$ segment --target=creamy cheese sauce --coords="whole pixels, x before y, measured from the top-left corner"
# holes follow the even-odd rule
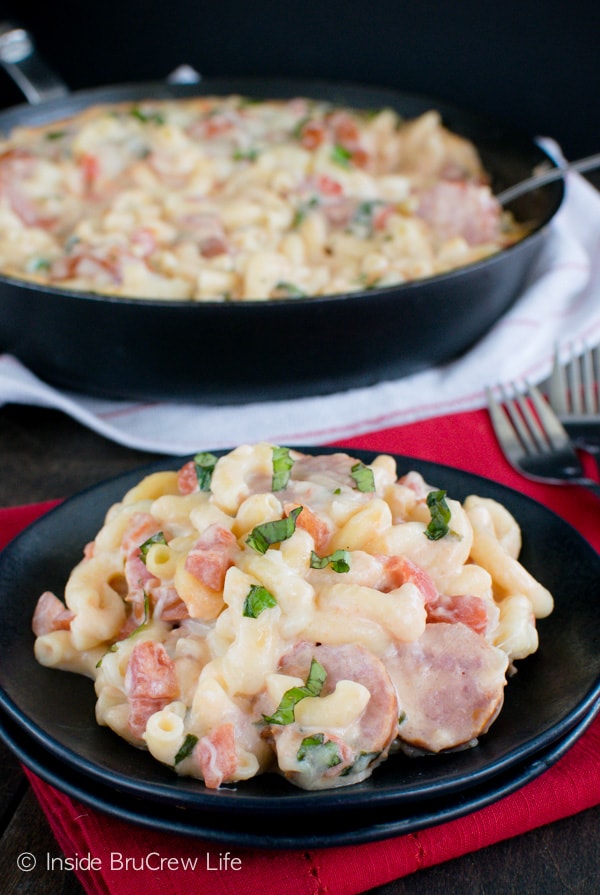
[[[68,119],[32,128],[19,128],[0,143],[0,271],[11,276],[66,289],[124,297],[192,301],[273,300],[346,293],[399,284],[449,271],[495,253],[521,238],[526,232],[496,203],[476,149],[469,141],[445,129],[435,109],[407,122],[390,109],[362,111],[303,98],[254,101],[240,96],[211,97],[93,106]]]

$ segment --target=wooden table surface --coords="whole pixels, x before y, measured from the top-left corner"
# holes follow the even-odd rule
[[[515,895],[593,895],[600,887],[600,811],[599,807],[556,823],[374,889],[370,895]],[[68,496],[90,485],[150,461],[157,457],[116,445],[100,437],[58,412],[37,408],[8,405],[0,408],[0,507],[6,507]],[[82,895],[84,890],[73,872],[40,868],[28,873],[18,870],[17,857],[24,851],[30,852],[38,858],[38,863],[62,854],[18,762],[0,742],[0,819],[2,840],[0,851],[0,887],[2,892],[42,895]]]

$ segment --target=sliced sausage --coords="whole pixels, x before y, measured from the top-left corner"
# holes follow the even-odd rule
[[[397,643],[393,652],[385,657],[386,668],[396,688],[400,710],[399,741],[432,752],[454,748],[470,743],[487,730],[502,706],[508,660],[505,654],[469,627],[459,622],[451,624],[442,622],[427,625],[419,640],[409,643]]]
[[[302,729],[296,722],[280,727],[272,724],[270,732],[274,739],[280,767],[291,782],[305,789],[318,789],[350,785],[369,776],[374,768],[387,757],[389,748],[397,733],[398,705],[395,690],[382,662],[361,645],[352,644],[332,645],[316,645],[302,641],[281,659],[279,671],[284,674],[307,680],[312,660],[316,658],[327,674],[320,696],[332,694],[340,680],[353,681],[363,685],[369,692],[370,698],[357,720],[344,729],[332,727],[322,730]],[[298,762],[307,740],[314,746],[316,736],[316,748],[314,752],[309,749],[303,750],[311,757]]]

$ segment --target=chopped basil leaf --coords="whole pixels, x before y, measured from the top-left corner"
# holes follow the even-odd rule
[[[245,599],[242,613],[244,617],[257,618],[265,609],[276,607],[277,601],[273,596],[264,586],[258,585],[252,585]]]
[[[427,496],[427,504],[430,510],[431,520],[424,532],[427,538],[431,540],[438,540],[445,536],[449,531],[449,524],[451,516],[451,512],[445,500],[447,492],[444,490],[430,491]]]
[[[301,204],[296,210],[292,224],[293,229],[299,227],[306,217],[309,212],[320,204],[320,198],[317,196],[313,196],[306,202]]]
[[[289,449],[285,447],[273,447],[272,451],[273,457],[272,463],[273,467],[272,486],[273,492],[285,489],[289,480],[290,471],[295,461],[291,458]]]
[[[310,567],[314,569],[323,569],[330,565],[334,572],[343,573],[350,571],[350,555],[349,551],[342,549],[338,549],[332,553],[323,557],[319,557],[315,551],[311,551],[310,563]]]
[[[295,138],[300,139],[302,138],[305,125],[312,120],[311,119],[310,116],[304,116],[295,124],[292,130],[292,134]]]
[[[270,716],[263,715],[263,720],[270,724],[286,725],[294,722],[294,709],[296,704],[307,696],[319,696],[327,676],[325,670],[317,660],[312,658],[308,677],[304,686],[294,687],[285,692],[274,714]]]
[[[133,107],[130,111],[131,116],[144,123],[152,123],[162,125],[165,123],[165,117],[159,112],[146,112],[138,107]]]
[[[31,259],[27,264],[27,272],[33,273],[39,271],[48,271],[51,267],[51,262],[46,258],[40,257],[36,257]]]
[[[46,133],[45,138],[48,140],[57,140],[62,138],[66,136],[68,132],[65,130],[59,130],[55,131],[50,131]]]
[[[292,283],[285,281],[279,281],[275,286],[273,291],[274,293],[274,297],[293,297],[297,298],[304,297],[306,294],[301,288]]]
[[[338,746],[333,740],[326,740],[324,733],[318,733],[303,739],[297,752],[297,758],[299,762],[307,759],[321,767],[330,768],[340,764],[342,760]]]
[[[398,721],[398,725],[400,725],[404,723],[407,719],[407,713],[404,711],[402,711],[399,716]]]
[[[236,150],[233,154],[233,159],[236,161],[255,161],[259,154],[259,150],[256,148],[250,148],[246,150]]]
[[[81,241],[80,237],[75,236],[71,236],[66,240],[64,248],[67,253],[71,252],[74,247]]]
[[[294,534],[296,526],[296,518],[302,510],[302,506],[298,506],[293,509],[289,515],[280,520],[269,522],[256,526],[247,538],[246,543],[259,553],[264,554],[271,545],[276,544],[288,539]]]
[[[190,755],[198,741],[198,737],[194,734],[188,733],[185,738],[183,743],[174,758],[174,765],[176,765],[182,761]]]
[[[163,532],[159,531],[140,545],[140,555],[143,562],[145,563],[149,551],[152,546],[156,544],[167,544],[166,538]]]
[[[360,231],[370,236],[373,232],[373,223],[375,211],[386,204],[380,200],[368,200],[358,204],[352,216],[349,227],[351,232]]]
[[[339,144],[336,144],[332,149],[331,155],[330,157],[332,162],[346,168],[350,166],[352,155],[351,151]]]
[[[373,470],[361,462],[357,462],[351,469],[351,474],[356,484],[357,489],[362,492],[375,492],[375,486]]]
[[[202,452],[195,455],[194,460],[195,469],[198,481],[200,491],[210,491],[212,474],[218,459],[215,455],[209,452]]]
[[[377,752],[362,752],[356,760],[353,765],[343,770],[341,776],[345,777],[351,775],[355,775],[364,771],[378,758],[381,753],[376,751]]]

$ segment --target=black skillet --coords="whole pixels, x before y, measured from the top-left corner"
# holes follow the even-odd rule
[[[232,403],[329,393],[401,377],[456,358],[478,341],[515,301],[547,237],[548,226],[563,201],[563,181],[542,186],[509,205],[518,219],[535,222],[527,238],[494,256],[452,272],[398,286],[332,296],[234,303],[123,299],[51,288],[0,275],[0,351],[13,354],[42,379],[59,387],[107,398]],[[69,93],[58,77],[44,69],[25,31],[0,27],[0,61],[31,102],[0,111],[0,132],[7,134],[14,126],[39,124],[62,118],[95,103],[208,94],[282,98],[302,95],[362,108],[392,107],[408,119],[434,107],[450,129],[474,141],[496,193],[530,175],[538,165],[557,166],[530,137],[505,125],[430,98],[387,89],[347,83],[282,79],[217,78],[110,86]]]

